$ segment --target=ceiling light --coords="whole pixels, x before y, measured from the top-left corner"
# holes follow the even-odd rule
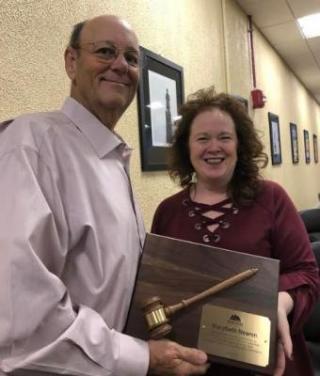
[[[320,36],[320,13],[316,13],[311,15],[299,18],[298,17],[298,22],[303,33],[306,39],[307,38],[311,38],[315,37]]]

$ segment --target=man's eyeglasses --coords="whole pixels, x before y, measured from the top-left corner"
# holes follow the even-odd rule
[[[96,56],[100,60],[104,62],[109,63],[115,61],[118,57],[120,53],[122,53],[128,65],[135,68],[139,67],[140,58],[138,50],[132,49],[122,49],[118,48],[110,42],[104,41],[97,42],[91,42],[83,43],[82,47],[80,45],[73,47],[76,49],[81,49]],[[83,47],[87,45],[89,46],[89,48]]]

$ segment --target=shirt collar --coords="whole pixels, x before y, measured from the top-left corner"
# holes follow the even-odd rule
[[[119,147],[121,151],[129,151],[131,150],[123,140],[115,133],[110,130],[102,123],[90,112],[76,100],[70,97],[67,97],[63,105],[61,110],[75,125],[84,135],[90,143],[99,157],[102,158],[113,150]]]

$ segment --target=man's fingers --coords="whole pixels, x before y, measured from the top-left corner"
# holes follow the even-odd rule
[[[202,365],[195,365],[188,363],[184,363],[180,368],[181,374],[190,375],[201,375],[206,373],[210,365],[210,364],[207,363]]]
[[[205,374],[208,368],[207,359],[207,355],[202,351],[197,349],[184,347],[174,342],[166,340],[155,341],[151,340],[149,342],[150,357],[149,368],[149,374],[153,375],[170,376],[177,376],[182,375],[186,376],[193,375],[200,375]]]
[[[207,358],[207,354],[200,350],[195,349],[193,348],[189,348],[182,346],[179,345],[179,350],[180,358],[186,361],[195,365],[202,365],[206,363],[208,359]]]

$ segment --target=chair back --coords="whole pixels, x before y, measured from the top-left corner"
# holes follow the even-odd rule
[[[304,335],[307,341],[318,342],[320,346],[320,301],[318,301],[315,306],[310,317],[304,326]],[[318,242],[312,242],[311,245],[315,256],[319,267],[320,267],[320,241],[316,241]]]
[[[307,209],[299,212],[300,215],[307,231],[311,242],[318,241],[320,241],[320,208],[315,208],[313,209]]]
[[[307,321],[304,326],[304,334],[306,341],[306,343],[312,362],[315,376],[320,376],[320,300],[318,300],[313,310],[311,315]],[[311,243],[312,248],[314,253],[317,260],[318,266],[320,266],[320,241],[316,241]]]

